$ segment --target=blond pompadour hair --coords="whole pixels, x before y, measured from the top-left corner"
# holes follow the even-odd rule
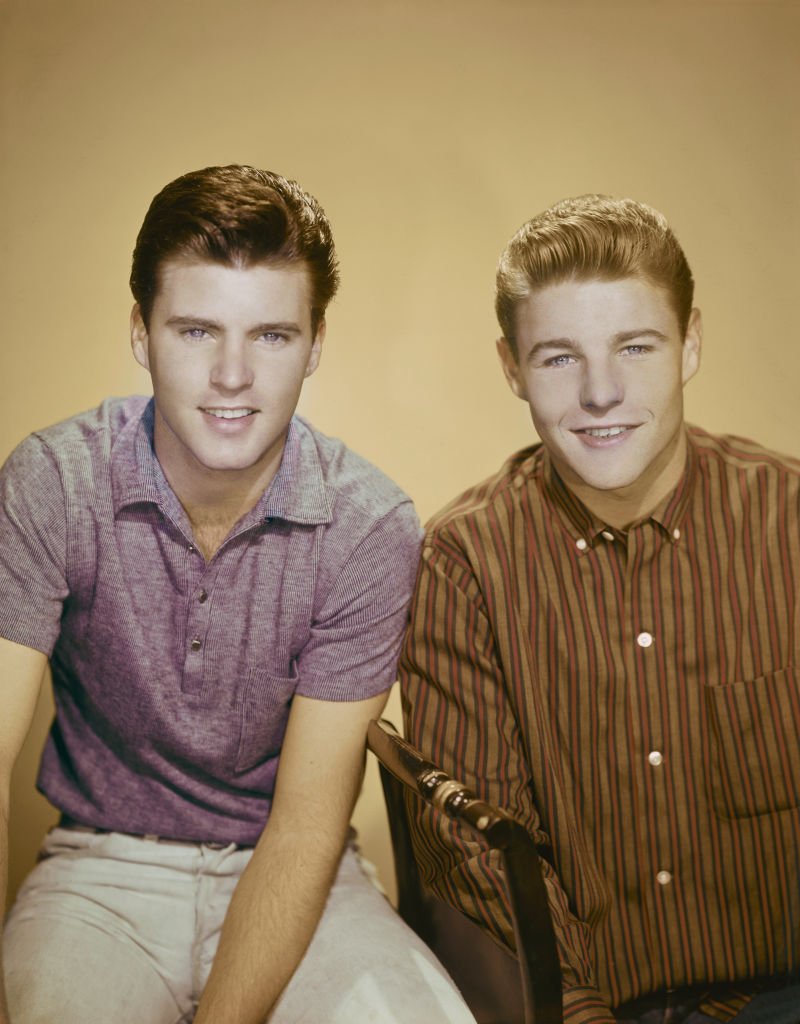
[[[693,303],[694,282],[687,260],[665,217],[655,209],[631,199],[616,199],[603,195],[585,195],[561,201],[525,223],[514,235],[501,255],[497,270],[495,310],[504,336],[515,351],[515,317],[518,303],[540,288],[570,280],[616,280],[627,277],[640,277],[668,290],[682,333],[686,331]]]

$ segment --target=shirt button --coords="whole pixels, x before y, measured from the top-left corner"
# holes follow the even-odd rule
[[[665,886],[669,884],[673,879],[673,875],[668,870],[662,870],[657,873],[656,878],[659,885]]]
[[[199,651],[202,646],[201,640],[197,637],[192,639],[190,646],[192,651]]]
[[[584,551],[587,549],[588,545],[587,541],[583,538],[579,538],[576,542],[576,546],[579,551]]]
[[[613,532],[609,530],[603,530],[601,534],[606,540],[611,541],[615,540]]]
[[[207,592],[203,588],[200,592],[198,596],[198,601],[202,604],[207,600],[208,596]]]
[[[649,632],[643,631],[637,637],[637,643],[640,647],[645,648],[650,647],[653,643],[653,636]]]
[[[187,549],[190,554],[191,554],[195,553],[196,549],[193,544],[189,544]]]
[[[660,766],[663,762],[663,756],[661,752],[653,750],[648,755],[648,760],[649,764],[655,767]]]
[[[679,528],[675,528],[672,533],[672,535],[675,541],[679,540],[681,536],[681,532]]]

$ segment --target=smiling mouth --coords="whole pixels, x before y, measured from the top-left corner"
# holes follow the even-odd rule
[[[228,409],[224,408],[202,408],[201,411],[216,418],[228,420],[240,419],[254,414],[257,410],[249,408]]]
[[[642,424],[617,424],[605,426],[597,426],[581,428],[575,428],[571,431],[577,439],[586,446],[597,449],[614,447],[617,443],[621,443],[636,430]]]
[[[632,429],[630,426],[611,426],[609,427],[585,428],[576,432],[599,438],[609,438],[618,436]]]

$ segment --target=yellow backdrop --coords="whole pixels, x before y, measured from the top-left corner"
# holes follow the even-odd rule
[[[800,7],[795,3],[731,0],[605,2],[601,0],[336,0],[226,0],[0,0],[3,242],[0,457],[32,430],[117,394],[149,389],[127,348],[128,276],[131,247],[148,201],[164,183],[186,170],[215,163],[248,162],[295,177],[319,198],[334,222],[344,284],[331,312],[323,366],[308,387],[301,409],[319,426],[378,463],[413,495],[423,518],[532,438],[525,407],[508,393],[494,355],[493,271],[501,247],[521,222],[562,196],[596,190],[643,199],[667,213],[691,260],[706,324],[705,366],[688,391],[689,417],[712,429],[750,435],[778,449],[800,452],[796,299],[800,202],[797,189]],[[12,817],[12,889],[17,885],[53,812],[32,790],[33,771],[52,709],[45,695],[15,777]],[[388,842],[374,775],[356,812],[367,850],[389,882]]]

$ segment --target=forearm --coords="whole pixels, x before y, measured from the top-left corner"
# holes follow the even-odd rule
[[[301,831],[284,835],[271,835],[268,827],[258,848],[235,890],[224,924],[216,957],[195,1018],[196,1024],[262,1024],[304,955],[321,915],[338,866],[344,839],[343,832],[339,843],[321,842],[318,833]]]
[[[4,907],[7,896],[8,864],[8,814],[9,802],[7,792],[0,801],[0,896]],[[9,1019],[5,988],[2,949],[2,931],[0,931],[0,1024],[9,1024]]]
[[[432,856],[425,865],[434,872],[430,879],[431,888],[442,898],[456,907],[513,951],[515,943],[502,869],[496,854],[485,851],[460,859],[474,844],[462,833],[452,832],[450,841],[444,839],[445,828],[426,828],[426,834],[439,837],[448,844],[435,860]],[[565,893],[553,869],[545,859],[540,864],[545,882],[550,916],[554,929],[561,972],[565,1024],[610,1024],[614,1020],[607,997],[597,989],[593,966],[592,941],[589,928],[572,913]],[[425,843],[425,850],[429,857],[437,844],[435,840]]]
[[[0,894],[5,905],[8,874],[8,829],[11,775],[18,755],[31,724],[47,661],[46,654],[0,637],[0,679],[3,685],[4,712],[0,717]],[[0,949],[0,1024],[9,1024],[2,964],[2,953]]]
[[[294,698],[283,746],[269,821],[235,891],[225,919],[214,964],[198,1008],[194,1024],[262,1024],[304,955],[323,910],[342,855],[351,814],[363,779],[367,723],[381,712],[386,700],[385,693],[357,702],[325,702],[298,695]]]
[[[406,734],[413,743],[450,775],[464,783],[488,803],[505,808],[529,831],[537,846],[551,845],[533,798],[534,782],[528,756],[528,744],[496,649],[495,630],[476,577],[469,572],[463,555],[444,555],[433,545],[427,546],[411,610],[411,622],[400,664]],[[420,808],[414,827],[423,840],[416,844],[426,883],[441,897],[465,913],[497,939],[513,949],[514,936],[502,865],[497,857],[482,849],[466,832],[434,810]],[[570,899],[552,865],[543,857],[541,864],[560,961],[566,1019],[572,1024],[607,1024],[613,1020],[608,1002],[595,985],[591,929],[572,912]]]

